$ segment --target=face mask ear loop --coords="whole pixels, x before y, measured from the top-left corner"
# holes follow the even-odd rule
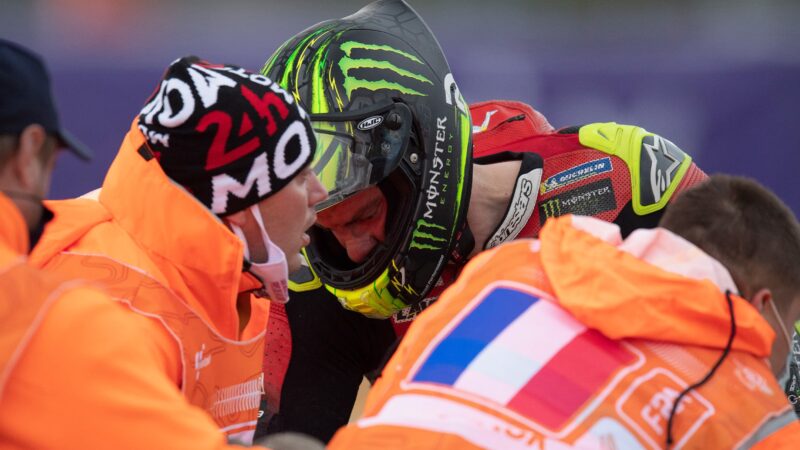
[[[281,249],[270,239],[265,227],[258,205],[251,205],[250,210],[260,229],[263,242],[267,252],[267,256],[266,261],[257,263],[252,261],[248,271],[259,279],[263,285],[262,289],[255,291],[255,295],[261,297],[266,297],[275,302],[280,303],[285,303],[289,301],[288,282],[288,269],[285,255]]]
[[[273,242],[269,236],[265,226],[257,204],[253,204],[250,209],[261,231],[264,246],[267,252],[267,257],[265,262],[270,263],[281,259],[285,260],[285,255],[281,249]]]
[[[771,309],[777,321],[787,343],[790,353],[792,348],[792,341],[791,336],[786,328],[780,315],[773,299],[769,299],[769,304],[771,305]]]
[[[268,262],[272,257],[271,253],[272,247],[270,244],[272,244],[265,227],[263,221],[258,204],[253,204],[249,209],[255,220],[258,225],[261,232],[262,238],[264,240],[263,245],[267,252],[267,256],[266,261]]]

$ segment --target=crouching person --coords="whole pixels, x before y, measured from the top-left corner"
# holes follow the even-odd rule
[[[795,448],[800,438],[800,426],[768,363],[776,333],[780,342],[774,361],[786,360],[787,327],[798,318],[800,303],[797,274],[800,261],[800,228],[795,217],[774,195],[750,180],[716,175],[676,199],[662,219],[662,228],[636,231],[623,241],[616,226],[589,217],[571,216],[548,220],[538,240],[519,240],[486,252],[471,260],[455,284],[416,320],[370,393],[363,418],[338,432],[329,448],[494,448],[498,449],[559,448]]]

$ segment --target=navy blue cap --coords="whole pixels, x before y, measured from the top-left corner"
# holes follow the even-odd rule
[[[41,58],[32,52],[17,44],[0,38],[0,134],[19,134],[30,124],[39,124],[49,133],[57,137],[61,146],[67,148],[83,160],[90,160],[92,153],[89,148],[61,127],[51,93],[50,79],[46,68]]]

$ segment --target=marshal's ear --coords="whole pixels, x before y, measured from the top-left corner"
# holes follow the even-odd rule
[[[43,175],[40,173],[41,165],[37,163],[44,148],[45,142],[47,138],[47,133],[41,125],[33,124],[24,128],[19,136],[18,145],[18,149],[8,163],[20,187],[27,192],[42,183],[40,179]]]
[[[768,302],[774,301],[773,300],[772,292],[767,288],[762,288],[755,293],[749,301],[759,312],[763,313],[764,309]]]

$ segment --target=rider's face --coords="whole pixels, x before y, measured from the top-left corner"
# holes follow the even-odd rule
[[[330,230],[339,242],[346,250],[349,258],[356,263],[363,262],[376,245],[385,241],[385,229],[387,209],[387,199],[378,187],[372,186],[335,205],[328,208],[318,213],[317,223],[321,226]]]

